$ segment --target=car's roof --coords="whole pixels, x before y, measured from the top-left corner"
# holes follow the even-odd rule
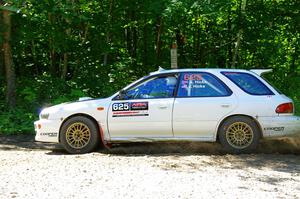
[[[215,68],[194,68],[176,69],[170,69],[166,70],[162,68],[158,68],[160,69],[156,71],[150,73],[150,75],[160,74],[169,73],[186,72],[209,72],[214,73],[218,72],[227,71],[244,72],[251,73],[250,71],[243,69],[233,69]]]

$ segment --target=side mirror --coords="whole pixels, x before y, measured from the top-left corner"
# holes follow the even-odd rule
[[[124,90],[120,90],[119,93],[119,99],[126,99],[127,95],[126,96],[126,91]]]

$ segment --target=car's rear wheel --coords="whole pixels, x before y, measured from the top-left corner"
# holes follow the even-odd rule
[[[96,148],[100,141],[98,128],[94,122],[88,118],[83,116],[76,116],[67,120],[63,125],[61,129],[60,136],[60,141],[64,148],[70,153],[74,154],[78,154],[87,153],[92,151]]]
[[[242,116],[235,116],[226,120],[221,126],[218,133],[220,141],[226,151],[232,153],[247,153],[251,152],[256,148],[259,143],[260,135],[260,131],[256,124],[254,120],[248,117]]]

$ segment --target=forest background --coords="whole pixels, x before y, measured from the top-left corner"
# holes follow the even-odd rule
[[[64,102],[76,100],[80,97],[87,96],[98,98],[108,96],[129,83],[155,70],[160,66],[164,68],[170,68],[170,48],[175,42],[178,49],[178,62],[179,68],[239,68],[243,69],[264,68],[272,68],[274,72],[264,76],[268,81],[284,93],[293,99],[296,107],[296,114],[300,114],[300,4],[300,0],[203,0],[199,1],[185,0],[101,0],[97,1],[77,0],[18,0],[0,1],[0,134],[33,133],[33,121],[38,118],[38,113],[43,107]]]

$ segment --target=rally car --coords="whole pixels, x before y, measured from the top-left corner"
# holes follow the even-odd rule
[[[219,141],[228,152],[237,153],[252,152],[257,146],[260,139],[264,137],[283,136],[291,134],[300,133],[300,117],[294,116],[294,107],[291,99],[282,94],[261,78],[261,74],[269,70],[207,69],[182,69],[164,70],[160,69],[134,82],[110,97],[102,99],[93,99],[85,98],[73,103],[66,103],[43,109],[39,116],[39,120],[35,122],[36,141],[59,143],[70,153],[87,153],[92,151],[101,143],[106,146],[116,143],[131,142],[186,141],[201,141],[212,142]]]

